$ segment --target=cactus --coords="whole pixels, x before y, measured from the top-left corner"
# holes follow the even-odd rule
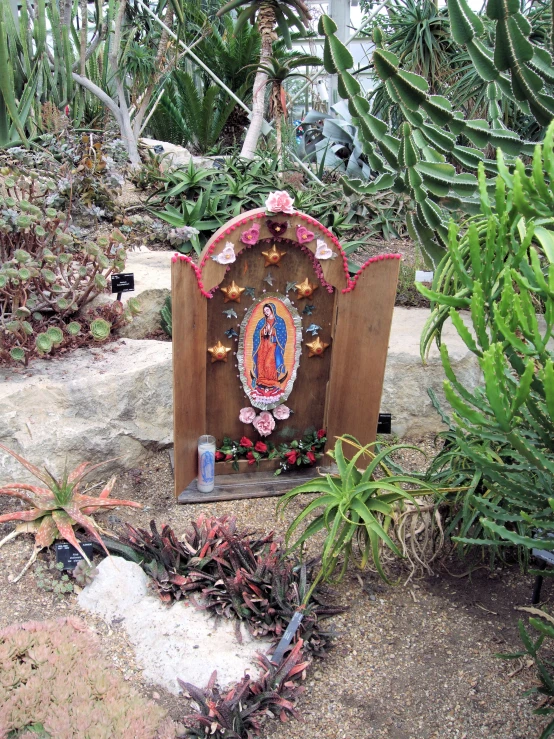
[[[484,184],[484,169],[480,169],[481,216],[460,224],[450,223],[447,252],[436,272],[431,290],[419,285],[419,291],[431,300],[432,312],[422,336],[422,353],[424,357],[434,337],[439,344],[446,378],[443,390],[453,410],[451,445],[442,458],[450,460],[445,474],[466,490],[464,506],[456,520],[460,527],[458,540],[464,544],[510,542],[528,550],[532,547],[554,550],[554,539],[532,537],[533,531],[554,532],[552,518],[554,466],[554,354],[549,344],[554,327],[554,236],[544,215],[551,208],[552,194],[545,192],[545,174],[550,178],[554,122],[546,133],[544,150],[537,146],[531,168],[526,172],[520,159],[515,162],[512,176],[500,156],[493,201]],[[458,381],[441,338],[442,325],[449,317],[468,348],[479,358],[484,383],[471,392]],[[469,311],[469,329],[458,312],[462,307]],[[536,313],[538,303],[544,311],[544,322],[539,322]],[[465,465],[465,480],[460,479],[460,467]]]
[[[496,22],[496,48],[489,49],[476,37],[483,33],[482,21],[469,8],[464,0],[448,0],[453,37],[459,44],[466,44],[480,76],[489,83],[487,91],[492,124],[484,120],[464,120],[462,113],[453,110],[449,101],[441,96],[428,94],[428,84],[422,77],[401,69],[398,57],[386,49],[386,43],[381,29],[375,29],[373,62],[376,74],[382,81],[391,100],[397,104],[404,119],[397,136],[392,136],[386,123],[371,114],[369,104],[351,70],[353,58],[336,36],[337,25],[327,16],[320,17],[319,32],[325,36],[324,61],[326,72],[338,75],[338,91],[341,97],[348,100],[349,111],[358,126],[358,137],[371,169],[380,176],[368,183],[344,177],[340,179],[347,195],[369,195],[392,186],[395,191],[408,194],[412,202],[407,221],[410,236],[419,242],[428,261],[436,265],[443,258],[448,239],[448,229],[444,209],[457,210],[472,214],[479,213],[478,181],[472,174],[459,174],[450,161],[463,170],[476,171],[480,165],[488,174],[497,175],[499,165],[496,160],[487,159],[481,150],[488,146],[499,147],[509,157],[533,154],[534,144],[522,141],[518,135],[501,126],[496,112],[498,96],[506,95],[516,102],[524,112],[531,112],[542,125],[554,118],[554,99],[541,92],[543,80],[554,81],[554,70],[550,53],[527,40],[531,28],[516,6],[514,12],[499,0],[490,0],[486,11]],[[494,183],[486,181],[484,187],[490,187]]]
[[[161,310],[161,325],[166,334],[171,337],[172,335],[172,306],[171,295],[168,295]]]
[[[90,325],[90,330],[93,337],[95,341],[105,341],[109,337],[111,329],[111,324],[104,319],[99,318],[92,321]]]

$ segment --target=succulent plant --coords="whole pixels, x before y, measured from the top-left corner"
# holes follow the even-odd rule
[[[283,545],[274,539],[274,532],[260,536],[238,531],[235,518],[225,517],[220,518],[201,516],[180,542],[170,527],[165,525],[159,533],[153,520],[150,532],[127,525],[128,535],[119,538],[113,551],[136,562],[139,554],[141,566],[153,580],[153,584],[162,600],[168,603],[201,592],[205,609],[218,616],[243,620],[254,637],[269,636],[277,639],[281,637],[296,609],[305,601],[315,561],[302,566],[286,555]],[[321,627],[321,620],[344,611],[343,607],[322,603],[320,590],[314,589],[312,596],[304,609],[304,618],[296,636],[304,639],[306,649],[317,655],[322,655],[331,647],[333,634]],[[121,549],[121,544],[126,545],[130,552]],[[111,549],[112,543],[106,539],[106,546]]]
[[[68,333],[72,336],[76,336],[80,333],[81,329],[81,325],[77,321],[73,321],[68,324],[67,323],[66,329]]]
[[[161,325],[166,334],[171,337],[172,335],[172,308],[171,295],[168,295],[161,310]]]
[[[111,324],[104,319],[99,318],[92,321],[90,325],[90,330],[94,340],[99,341],[105,341],[109,337],[111,329]]]
[[[114,476],[105,486],[98,498],[77,492],[85,477],[111,460],[98,464],[82,463],[70,473],[65,471],[62,478],[57,479],[47,470],[41,470],[16,453],[0,443],[0,448],[15,458],[30,472],[47,487],[41,487],[16,482],[0,487],[0,494],[17,497],[31,505],[30,509],[0,515],[0,523],[14,521],[22,522],[0,542],[0,547],[21,533],[33,533],[35,537],[35,545],[30,560],[15,581],[19,580],[36,558],[40,550],[51,545],[58,538],[63,538],[73,545],[90,565],[89,559],[82,549],[73,529],[73,525],[80,525],[97,541],[108,554],[100,536],[98,525],[91,516],[96,510],[110,508],[122,505],[141,508],[141,504],[128,500],[108,499],[116,479]]]
[[[53,347],[58,346],[62,342],[64,337],[61,329],[54,326],[52,326],[47,329],[46,334],[50,339]]]
[[[178,680],[181,687],[185,689],[198,708],[197,712],[185,717],[184,722],[188,729],[187,736],[201,739],[208,735],[223,739],[246,739],[260,733],[263,724],[270,718],[280,717],[281,721],[285,721],[290,717],[299,718],[294,706],[294,699],[303,692],[304,688],[298,684],[298,680],[303,678],[310,662],[302,660],[302,647],[304,642],[300,639],[279,666],[274,665],[262,654],[257,659],[258,665],[262,670],[262,676],[257,680],[252,680],[248,674],[230,690],[226,694],[222,694],[216,685],[217,673],[213,673],[206,689],[202,690],[191,684]]]
[[[80,560],[72,572],[72,575],[78,585],[84,587],[90,584],[94,579],[98,573],[98,569],[84,560]]]
[[[0,704],[3,709],[0,716],[0,732],[3,737],[33,737],[40,739],[71,737],[116,737],[120,739],[134,739],[141,737],[152,739],[174,739],[176,726],[159,705],[142,697],[112,669],[108,669],[100,654],[96,640],[84,623],[75,618],[63,618],[55,621],[31,622],[10,626],[0,631]]]
[[[20,352],[12,356],[10,349],[19,348],[25,351],[25,361],[35,353],[45,355],[63,344],[66,337],[60,333],[64,321],[106,288],[108,275],[123,270],[125,263],[125,237],[117,228],[108,236],[99,236],[95,242],[82,243],[79,238],[71,229],[69,215],[47,206],[52,181],[43,176],[29,177],[14,169],[7,168],[8,175],[2,180],[9,197],[0,198],[0,360],[22,361]],[[60,324],[47,327],[50,343],[42,336],[44,329],[36,330],[44,315],[54,315]],[[104,328],[99,328],[97,340],[104,340]],[[21,324],[22,320],[28,321],[28,327]],[[40,334],[33,338],[33,332]]]

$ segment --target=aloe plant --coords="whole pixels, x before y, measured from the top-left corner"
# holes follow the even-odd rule
[[[324,532],[320,571],[312,586],[312,590],[319,580],[327,581],[331,579],[342,556],[342,561],[338,579],[344,575],[357,539],[360,549],[360,567],[365,568],[370,558],[382,579],[389,582],[382,566],[380,550],[384,546],[399,558],[403,556],[399,547],[391,537],[390,532],[397,506],[408,500],[417,508],[416,496],[429,495],[437,492],[435,487],[413,477],[391,469],[387,458],[399,449],[414,448],[407,445],[395,445],[382,450],[373,450],[374,443],[362,446],[351,436],[337,438],[334,450],[328,452],[337,465],[337,474],[329,473],[301,485],[286,493],[278,504],[277,510],[282,513],[299,494],[310,493],[320,494],[297,515],[286,532],[286,541],[294,551],[320,532]],[[345,459],[343,444],[349,444],[357,450],[350,460]],[[301,524],[305,525],[304,531],[291,543]],[[362,470],[357,467],[366,463],[367,456],[367,466]],[[321,509],[316,518],[311,516]]]
[[[73,529],[74,525],[80,525],[97,541],[108,554],[100,536],[98,525],[90,515],[98,510],[122,506],[141,508],[141,504],[128,500],[108,499],[115,483],[115,476],[108,482],[98,497],[82,494],[78,491],[86,476],[113,460],[94,465],[84,462],[68,474],[67,469],[61,478],[57,478],[46,469],[41,470],[9,448],[0,443],[0,449],[14,457],[33,475],[46,486],[41,487],[25,483],[13,482],[0,488],[0,494],[18,498],[32,506],[26,510],[7,513],[0,516],[0,523],[9,522],[20,522],[13,531],[0,541],[0,547],[22,533],[34,533],[35,543],[31,557],[20,574],[15,578],[14,582],[18,581],[36,559],[39,552],[44,548],[52,545],[57,538],[65,539],[75,547],[90,565],[89,560],[76,537]]]

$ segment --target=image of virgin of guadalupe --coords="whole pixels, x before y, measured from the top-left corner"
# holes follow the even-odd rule
[[[288,374],[284,362],[284,357],[287,338],[287,328],[284,320],[278,315],[275,303],[266,303],[263,307],[263,316],[256,325],[253,340],[253,368],[251,372],[252,388],[254,396],[260,401],[275,402],[284,392],[283,385],[286,381]]]

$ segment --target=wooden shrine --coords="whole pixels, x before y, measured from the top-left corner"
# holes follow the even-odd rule
[[[370,258],[352,280],[349,276],[346,257],[337,238],[316,220],[292,209],[292,199],[285,193],[271,193],[266,204],[274,210],[260,208],[235,217],[213,235],[196,264],[188,257],[176,254],[172,261],[173,355],[174,379],[174,454],[175,494],[183,502],[192,499],[182,493],[197,476],[197,439],[204,434],[214,435],[219,447],[224,439],[271,442],[274,446],[302,438],[307,431],[326,429],[329,447],[343,433],[351,434],[364,444],[375,440],[400,256],[388,254]],[[235,472],[230,461],[217,461],[215,474],[227,481],[215,499],[280,493],[270,479],[280,460],[264,459],[255,465],[242,458],[238,463],[239,477],[227,477]],[[245,493],[236,494],[242,483]],[[327,456],[317,461],[325,466]]]

